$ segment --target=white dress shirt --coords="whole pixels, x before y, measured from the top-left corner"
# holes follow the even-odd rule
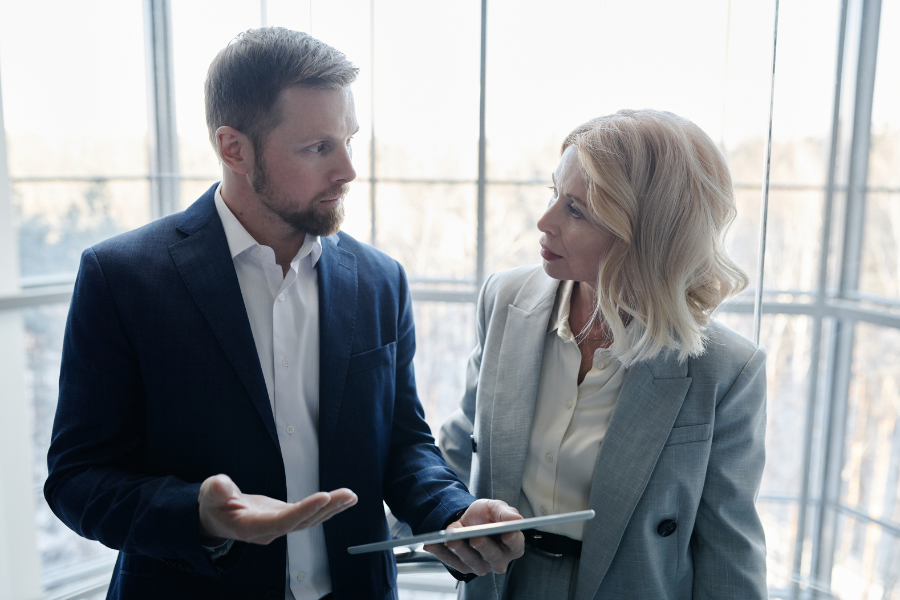
[[[288,502],[296,502],[319,491],[318,457],[319,369],[319,313],[316,263],[323,252],[319,237],[307,235],[285,277],[272,248],[258,244],[237,219],[222,199],[220,185],[215,194],[216,208],[223,225],[239,283],[272,409],[284,464]],[[287,534],[287,573],[286,600],[317,600],[332,590],[329,572],[323,526],[319,525],[313,528]]]
[[[588,509],[592,483],[604,484],[592,481],[595,463],[627,370],[602,347],[594,353],[593,364],[580,386],[578,376],[581,363],[581,353],[569,324],[570,303],[574,285],[572,281],[565,281],[560,285],[546,336],[530,440],[523,475],[521,500],[518,508],[524,517],[551,515]],[[582,540],[584,521],[547,527],[542,530]]]

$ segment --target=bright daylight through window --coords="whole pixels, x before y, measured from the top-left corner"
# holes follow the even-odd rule
[[[625,108],[667,110],[691,119],[712,137],[729,162],[739,213],[726,238],[730,254],[751,277],[750,288],[717,311],[717,319],[751,339],[756,285],[763,284],[759,344],[767,350],[767,461],[757,504],[766,532],[768,585],[771,598],[900,599],[900,0],[604,0],[470,0],[440,3],[397,0],[95,0],[91,2],[1,0],[0,9],[0,373],[4,391],[0,436],[0,563],[0,574],[21,597],[103,597],[116,552],[75,535],[53,515],[41,494],[57,397],[63,333],[81,252],[92,244],[187,207],[222,175],[209,143],[203,109],[203,82],[210,60],[236,33],[267,24],[307,31],[344,52],[361,71],[353,87],[360,130],[353,140],[354,181],[346,201],[345,232],[400,261],[410,280],[416,328],[415,372],[419,396],[433,432],[457,409],[464,388],[466,363],[475,341],[475,301],[485,277],[507,268],[540,263],[537,221],[548,205],[550,180],[564,136],[581,122]],[[401,576],[401,598],[453,598],[455,580]],[[763,281],[756,281],[760,229],[767,230]],[[769,179],[763,177],[771,126]]]

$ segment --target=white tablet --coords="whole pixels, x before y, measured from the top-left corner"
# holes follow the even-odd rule
[[[358,554],[386,550],[399,546],[408,546],[418,544],[443,543],[449,541],[488,535],[492,535],[565,523],[590,520],[595,517],[595,511],[590,510],[576,512],[479,525],[445,530],[373,543],[349,547],[347,551],[351,554]]]

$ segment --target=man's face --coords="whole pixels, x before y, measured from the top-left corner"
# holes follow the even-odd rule
[[[282,117],[280,124],[265,138],[261,155],[256,157],[255,170],[251,178],[251,185],[261,203],[271,212],[300,232],[323,236],[336,233],[344,218],[343,200],[348,190],[348,184],[357,176],[351,164],[351,138],[358,130],[352,93],[349,88],[337,90],[321,90],[292,87],[281,91],[276,106]]]

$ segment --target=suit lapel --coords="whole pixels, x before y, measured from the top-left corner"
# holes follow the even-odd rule
[[[336,240],[340,238],[336,235],[322,239],[323,251],[317,265],[318,274],[320,337],[319,421],[320,465],[327,455],[334,434],[348,368],[354,330],[356,322],[358,286],[356,256],[340,248]]]
[[[490,442],[492,497],[503,500],[515,507],[518,502],[525,462],[530,436],[522,432],[530,432],[538,388],[542,357],[547,328],[559,283],[538,270],[524,284],[509,308],[497,364],[498,379],[492,408]]]
[[[188,237],[170,246],[169,252],[187,288],[213,332],[248,393],[275,444],[279,446],[271,407],[253,336],[224,229],[215,208],[214,186],[185,212],[178,226]]]
[[[624,531],[652,473],[691,384],[691,378],[687,376],[687,363],[678,364],[674,359],[661,357],[635,366],[628,371],[595,465],[589,505],[598,515],[586,524],[583,539],[584,543],[576,592],[576,600],[589,600],[594,598],[615,554]]]

